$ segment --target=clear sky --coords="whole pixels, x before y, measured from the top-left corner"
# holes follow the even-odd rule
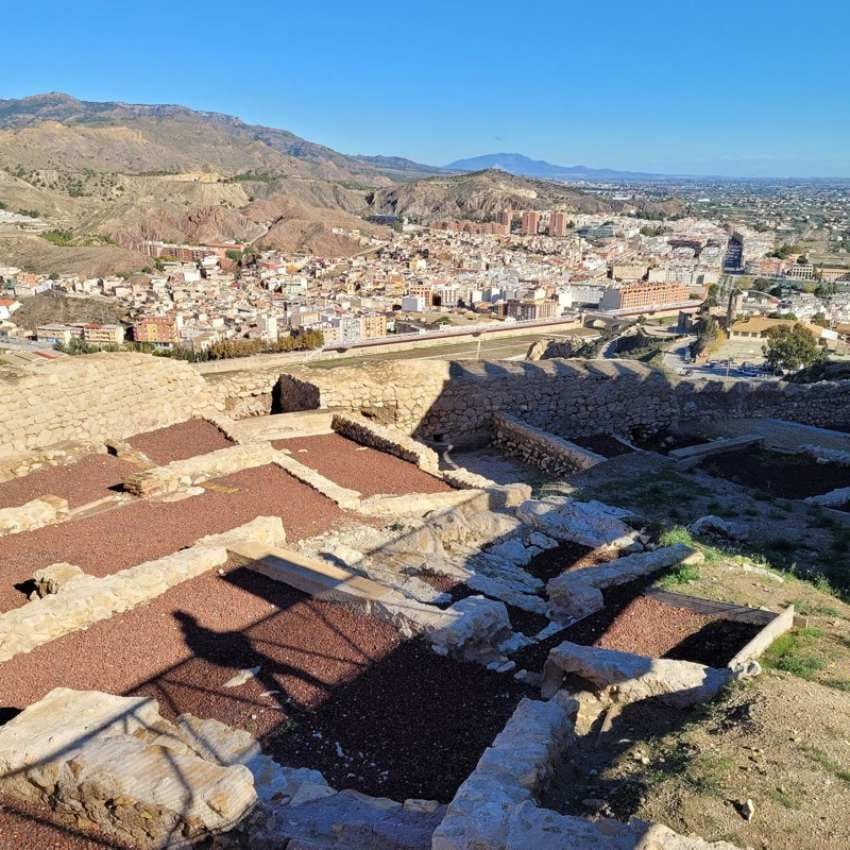
[[[0,0],[0,28],[5,33],[0,61],[0,98],[63,90],[82,99],[181,104],[238,115],[246,121],[283,128],[346,153],[400,155],[431,164],[492,152],[517,152],[558,163],[677,173],[759,176],[850,176],[850,4],[845,0],[688,0],[512,2],[465,0],[427,2],[242,0],[57,1],[53,0]]]

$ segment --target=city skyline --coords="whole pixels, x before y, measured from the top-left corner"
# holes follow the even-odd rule
[[[401,19],[380,2],[360,10],[355,18],[338,14],[339,6],[282,12],[263,0],[248,0],[222,50],[197,22],[225,20],[223,3],[186,3],[175,9],[157,1],[146,7],[145,17],[90,1],[81,3],[73,19],[57,14],[57,4],[43,0],[33,8],[8,10],[8,24],[18,37],[8,44],[1,97],[16,98],[48,91],[65,91],[80,99],[182,104],[191,108],[235,114],[247,122],[282,128],[345,153],[402,156],[435,166],[460,158],[510,150],[558,164],[682,175],[740,177],[850,177],[850,156],[843,141],[850,129],[850,115],[839,107],[850,74],[841,59],[840,40],[850,13],[825,2],[808,3],[803,31],[799,3],[714,4],[710,19],[700,14],[697,3],[658,3],[651,16],[622,3],[609,4],[603,12],[572,4],[537,3],[527,28],[513,26],[510,6],[474,4],[445,18],[446,4],[411,10]],[[154,40],[148,28],[161,11],[163,24]]]

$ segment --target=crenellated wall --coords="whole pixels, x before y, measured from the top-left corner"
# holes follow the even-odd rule
[[[768,417],[788,419],[824,427],[850,428],[850,382],[827,382],[809,385],[680,380],[632,360],[549,360],[533,362],[454,362],[434,360],[401,360],[328,370],[301,369],[281,376],[277,391],[283,411],[316,407],[357,411],[397,426],[422,439],[446,439],[457,445],[478,443],[489,437],[492,415],[499,411],[508,411],[529,424],[567,438],[604,432],[628,433],[637,428],[656,431],[685,418]]]
[[[226,409],[233,416],[322,408],[357,412],[423,439],[444,439],[461,446],[489,440],[493,415],[504,410],[528,424],[566,438],[603,432],[629,433],[638,427],[653,432],[682,419],[760,417],[782,418],[827,427],[850,428],[850,382],[827,382],[809,385],[680,380],[632,360],[553,360],[532,362],[409,360],[374,362],[333,369],[299,368],[281,376],[276,370],[221,372],[207,380],[185,362],[137,354],[109,354],[61,358],[25,371],[10,369],[0,372],[0,458],[69,441],[91,443],[117,439]]]
[[[0,458],[66,441],[98,443],[110,438],[122,439],[134,434],[184,421],[210,407],[211,401],[205,381],[187,363],[140,354],[110,353],[61,358],[35,366],[27,371],[6,370],[0,377]]]

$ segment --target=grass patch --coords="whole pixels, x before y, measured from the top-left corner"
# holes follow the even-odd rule
[[[692,501],[698,496],[705,496],[710,492],[703,486],[673,470],[665,470],[656,473],[633,478],[608,482],[582,491],[582,498],[593,498],[618,504],[623,504],[638,509],[649,517],[662,516],[666,519],[672,511]]]
[[[65,247],[72,245],[73,241],[73,234],[67,230],[50,230],[41,234],[45,240],[56,246]]]
[[[767,796],[784,807],[791,810],[797,810],[801,808],[801,800],[795,795],[789,792],[787,789],[780,787],[769,791]]]
[[[839,763],[835,761],[827,754],[815,747],[805,745],[802,749],[804,753],[811,761],[819,766],[825,771],[844,782],[850,784],[850,770],[846,769]]]
[[[680,585],[699,580],[701,576],[700,572],[696,565],[688,564],[680,564],[677,568],[661,578],[657,584],[657,586],[662,588]]]
[[[697,792],[713,796],[724,796],[727,782],[735,767],[733,759],[725,754],[714,752],[704,752],[693,761],[685,774],[685,781]]]
[[[695,540],[687,528],[677,525],[662,531],[659,536],[659,542],[662,546],[687,545],[703,553],[706,563],[717,563],[728,557],[723,551],[715,547],[703,544]],[[700,577],[697,571],[695,578]],[[683,581],[690,580],[690,577],[682,580]]]
[[[762,659],[763,665],[769,668],[789,673],[809,681],[816,680],[816,673],[825,667],[826,660],[815,648],[814,643],[823,636],[822,630],[811,627],[792,631],[781,636],[768,648]]]

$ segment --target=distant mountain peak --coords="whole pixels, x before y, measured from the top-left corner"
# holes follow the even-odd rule
[[[498,169],[519,176],[548,180],[565,181],[608,181],[651,180],[663,178],[663,175],[649,173],[622,171],[607,168],[599,169],[581,165],[567,166],[556,165],[542,160],[536,160],[519,153],[506,153],[502,152],[457,160],[445,166],[446,170],[471,172],[492,169]]]

